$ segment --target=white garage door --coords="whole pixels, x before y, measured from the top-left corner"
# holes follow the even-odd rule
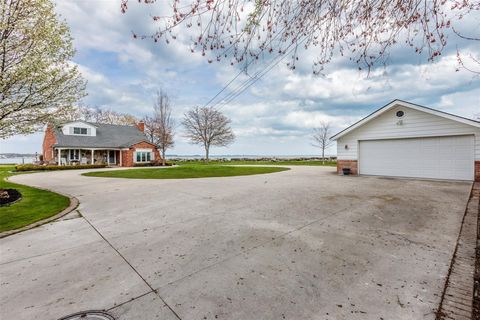
[[[444,179],[473,180],[474,176],[474,140],[473,136],[452,136],[446,137],[381,140],[360,141],[359,174],[374,175]]]

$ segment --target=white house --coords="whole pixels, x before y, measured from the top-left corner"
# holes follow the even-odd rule
[[[342,173],[344,168],[349,168],[352,174],[443,179],[480,181],[480,122],[400,100],[395,100],[330,138],[337,141],[337,172]]]

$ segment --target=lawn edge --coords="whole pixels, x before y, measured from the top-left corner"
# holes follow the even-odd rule
[[[290,171],[292,168],[288,166],[262,165],[246,165],[252,167],[267,167],[279,169],[278,171],[268,172],[263,173],[245,174],[236,175],[228,176],[216,176],[194,177],[183,177],[161,178],[145,178],[131,177],[105,176],[89,175],[92,174],[100,174],[106,172],[113,172],[111,171],[92,171],[84,172],[80,174],[81,176],[97,178],[120,179],[145,180],[193,180],[200,179],[223,178],[230,178],[251,176],[258,175],[262,175],[275,174],[283,172]],[[113,170],[116,171],[125,171],[135,169],[160,169],[153,167],[135,167],[133,168],[129,168],[125,170]],[[245,165],[219,165],[219,166],[232,167],[245,167]],[[176,167],[180,168],[184,166],[180,166],[175,165],[170,167],[171,169]]]
[[[73,211],[78,207],[80,203],[78,199],[72,196],[58,192],[47,189],[34,187],[26,185],[25,186],[59,194],[66,197],[70,199],[70,204],[64,209],[60,212],[54,215],[44,219],[37,221],[25,226],[15,229],[0,232],[0,239],[22,232],[35,228],[53,221],[58,219]],[[5,180],[15,184],[20,184],[16,182],[13,182],[8,179],[11,177],[6,177]]]

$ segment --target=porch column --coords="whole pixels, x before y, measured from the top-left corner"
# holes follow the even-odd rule
[[[122,150],[119,150],[119,165],[122,166]]]
[[[94,162],[94,151],[92,148],[91,153],[91,163],[93,166]]]
[[[110,161],[109,157],[110,159],[109,154],[110,156],[110,150],[105,151],[107,152],[106,159],[107,157],[107,166],[111,165],[110,164],[109,159]]]
[[[61,149],[60,148],[56,149],[58,150],[58,157],[57,155],[58,159],[58,165],[61,165]]]

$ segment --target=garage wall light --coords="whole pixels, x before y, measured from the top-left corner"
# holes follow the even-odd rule
[[[347,144],[343,147],[347,150],[348,149],[348,145]]]

